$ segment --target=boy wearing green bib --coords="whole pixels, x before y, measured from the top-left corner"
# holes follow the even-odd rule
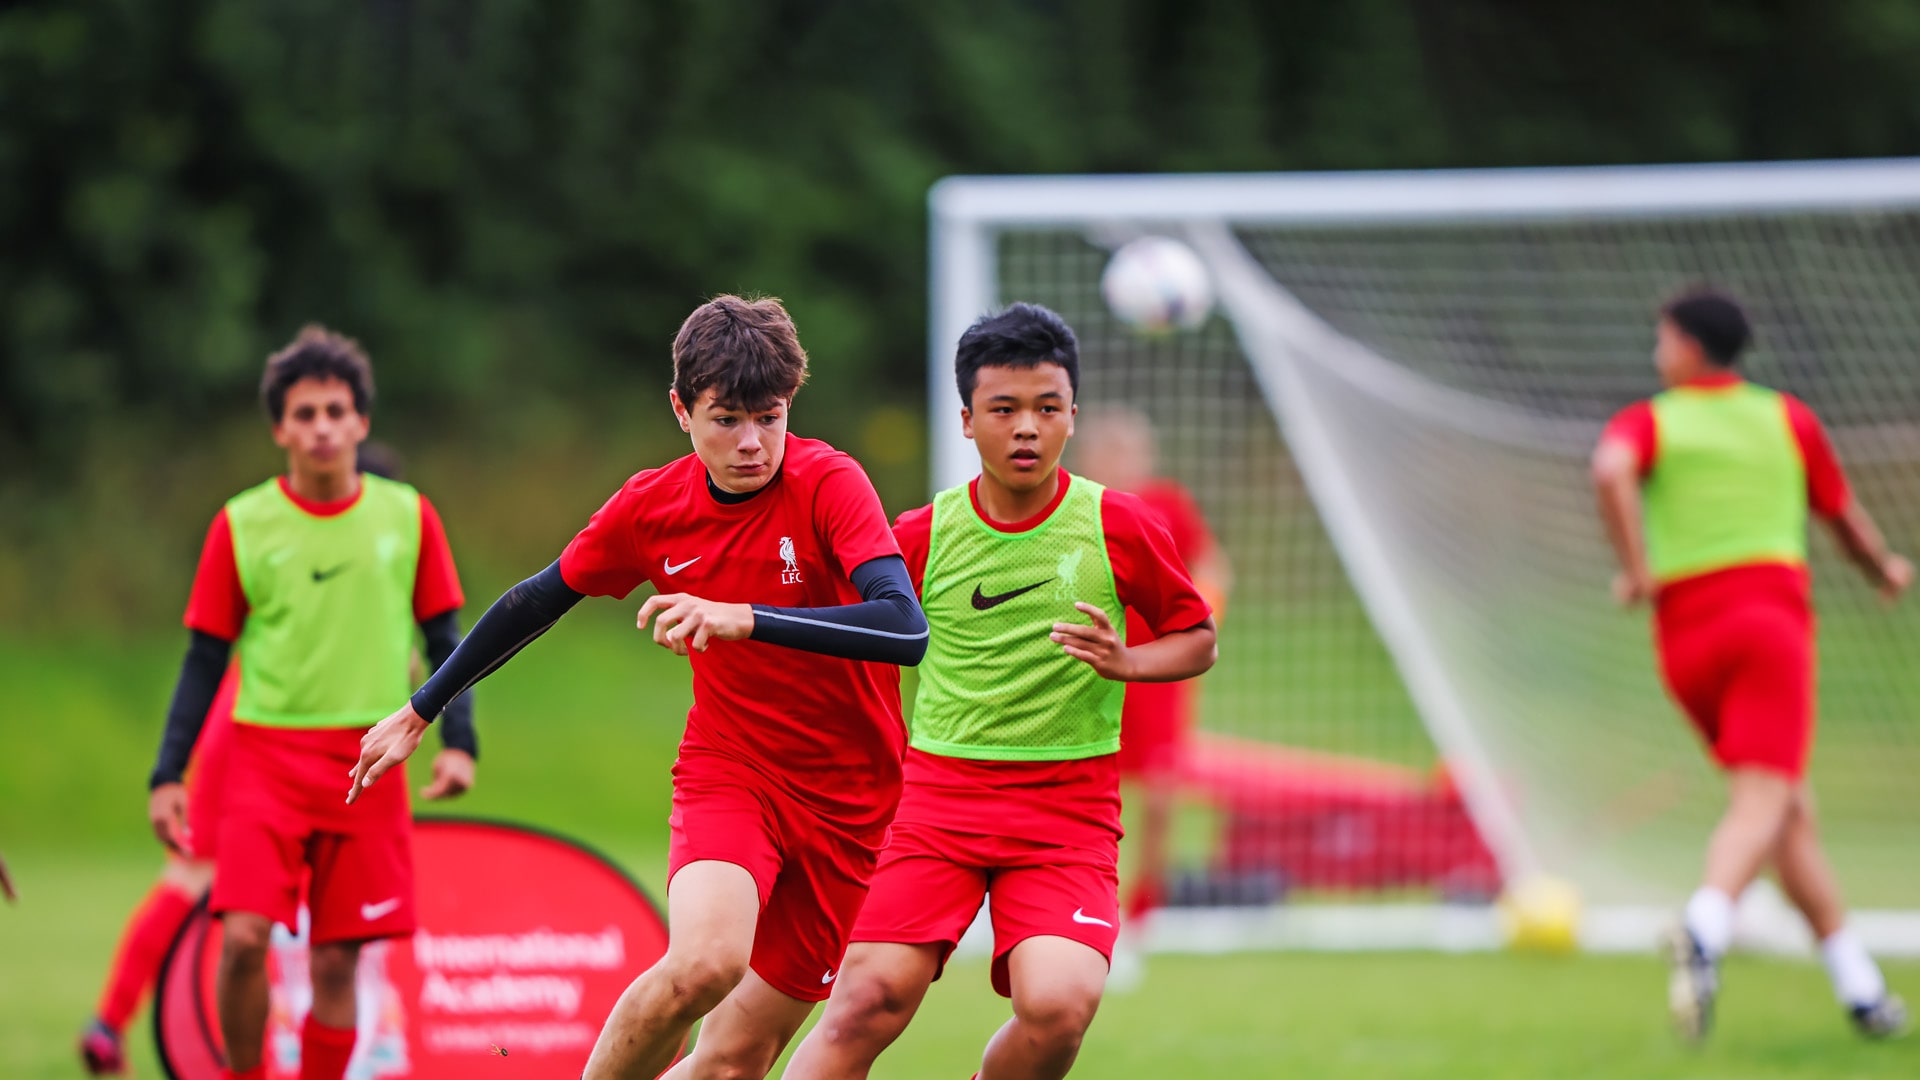
[[[360,948],[366,941],[410,934],[415,927],[410,812],[406,789],[396,783],[381,800],[348,807],[338,797],[339,780],[357,759],[361,732],[384,716],[389,698],[408,689],[416,625],[424,631],[429,661],[437,667],[458,644],[462,594],[443,528],[431,504],[410,486],[358,471],[357,450],[368,434],[373,387],[370,365],[356,342],[312,326],[267,362],[261,390],[277,443],[288,452],[288,472],[230,498],[208,531],[185,620],[193,635],[151,781],[150,820],[169,850],[190,856],[196,839],[185,831],[187,795],[181,780],[229,657],[237,648],[239,679],[222,790],[210,908],[224,923],[216,996],[231,1078],[261,1078],[269,1001],[265,962],[274,923],[294,927],[302,900],[307,907],[312,1005],[299,1040],[302,1080],[337,1080],[346,1073],[355,1043],[355,976]],[[475,752],[469,705],[449,726],[425,798],[457,796],[473,783]]]
[[[1912,582],[1913,566],[1890,551],[1863,507],[1854,499],[1825,431],[1810,409],[1792,397],[1745,382],[1734,369],[1751,336],[1744,313],[1728,296],[1696,291],[1667,303],[1658,322],[1655,361],[1668,390],[1617,415],[1594,453],[1593,472],[1603,518],[1621,566],[1615,594],[1627,604],[1653,599],[1661,667],[1668,686],[1728,778],[1729,806],[1709,845],[1703,883],[1687,904],[1682,928],[1673,941],[1670,1010],[1682,1036],[1699,1040],[1709,1028],[1718,985],[1718,963],[1732,938],[1734,902],[1768,862],[1816,934],[1837,996],[1860,1032],[1879,1038],[1905,1029],[1905,1009],[1846,922],[1840,892],[1818,838],[1805,771],[1813,731],[1815,650],[1806,538],[1809,511],[1826,523],[1850,557],[1890,601]]]
[[[932,629],[914,709],[900,806],[825,1015],[788,1066],[787,1080],[866,1076],[877,1056],[900,1034],[988,895],[995,935],[992,981],[1015,1013],[985,1049],[980,1075],[991,1080],[1050,1080],[1067,1074],[1101,998],[1119,920],[1116,862],[1121,829],[1118,755],[1124,682],[1170,682],[1198,676],[1216,656],[1213,620],[1163,524],[1137,496],[1104,488],[1057,466],[1073,427],[1078,380],[1077,342],[1059,315],[1037,305],[1019,304],[976,322],[960,340],[955,363],[965,431],[981,452],[980,477],[903,516],[894,527]],[[1156,641],[1129,649],[1115,628],[1129,608],[1154,632]]]

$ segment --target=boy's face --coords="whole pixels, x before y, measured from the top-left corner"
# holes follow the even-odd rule
[[[728,409],[718,402],[715,389],[704,390],[690,409],[675,391],[669,391],[674,410],[683,430],[691,434],[694,450],[717,487],[737,495],[761,490],[777,473],[784,458],[789,399],[778,399],[770,406],[761,410]]]
[[[274,442],[288,452],[292,468],[299,472],[323,474],[351,471],[356,467],[358,446],[367,438],[371,422],[357,410],[350,385],[337,378],[308,377],[293,384],[286,393],[282,417],[273,427]]]
[[[1665,385],[1676,386],[1696,376],[1703,367],[1702,351],[1698,343],[1669,319],[1663,317],[1657,322],[1656,341],[1653,357],[1655,366]]]
[[[1027,492],[1038,487],[1051,477],[1073,431],[1077,406],[1073,403],[1071,382],[1064,367],[1045,362],[1029,368],[984,367],[979,370],[970,408],[962,409],[963,432],[976,443],[984,471],[1013,492]]]

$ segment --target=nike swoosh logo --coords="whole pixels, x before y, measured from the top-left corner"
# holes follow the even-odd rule
[[[1098,925],[1109,928],[1113,928],[1113,924],[1105,920],[1085,915],[1082,909],[1077,908],[1072,915],[1073,921],[1080,924]]]
[[[699,561],[701,557],[697,556],[675,566],[670,560],[663,559],[663,565],[666,574],[670,576],[675,575],[690,566],[694,563]]]
[[[401,903],[401,898],[395,897],[378,903],[363,903],[360,907],[360,914],[364,921],[373,922],[397,910]]]
[[[1042,586],[1055,579],[1050,578],[1003,593],[991,596],[984,595],[980,585],[976,586],[971,598],[973,608],[980,611],[985,611]]]
[[[351,563],[344,563],[324,571],[318,569],[312,570],[312,580],[316,583],[324,582],[335,576],[348,567]]]
[[[833,982],[837,976],[835,972],[830,970],[821,978],[821,983],[824,985]]]

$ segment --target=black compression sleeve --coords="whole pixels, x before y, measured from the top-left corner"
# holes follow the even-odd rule
[[[194,629],[167,714],[165,728],[155,765],[149,779],[149,788],[181,781],[205,720],[226,670],[232,647],[230,642]]]
[[[584,596],[566,584],[557,561],[538,574],[519,583],[494,602],[456,648],[412,698],[413,707],[421,717],[431,722],[454,700],[552,626]]]
[[[477,733],[473,720],[473,704],[471,694],[460,694],[447,705],[443,713],[441,732],[442,743],[446,748],[463,751],[478,760]],[[461,641],[457,610],[444,613],[420,624],[424,635],[430,674],[439,670],[451,656]]]
[[[863,599],[860,603],[834,607],[796,608],[754,604],[755,624],[750,639],[840,658],[912,666],[918,664],[926,652],[929,634],[927,620],[916,598],[903,560],[895,555],[864,562],[850,574]]]

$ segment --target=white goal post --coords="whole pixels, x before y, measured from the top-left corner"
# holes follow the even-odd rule
[[[1704,280],[1727,286],[1750,305],[1759,332],[1752,377],[1802,396],[1826,419],[1860,494],[1900,548],[1920,544],[1920,160],[1359,173],[946,178],[930,192],[931,319],[928,376],[933,487],[963,483],[979,465],[961,430],[952,373],[954,342],[980,313],[1019,299],[1060,309],[1082,338],[1085,416],[1118,406],[1145,413],[1159,431],[1163,463],[1213,518],[1241,583],[1222,633],[1222,661],[1201,695],[1204,729],[1350,763],[1361,805],[1372,766],[1442,773],[1507,879],[1541,873],[1574,881],[1589,902],[1585,942],[1596,948],[1644,948],[1694,875],[1720,792],[1680,716],[1660,695],[1646,619],[1614,611],[1604,589],[1611,569],[1585,481],[1584,458],[1610,412],[1658,388],[1648,355],[1653,310],[1674,288]],[[1920,645],[1915,608],[1882,612],[1826,544],[1815,543],[1823,667],[1821,738],[1813,775],[1842,881],[1862,904],[1861,928],[1881,950],[1920,953],[1920,869],[1904,865],[1919,827]],[[1317,905],[1165,919],[1154,930],[1164,947],[1397,943],[1469,948],[1498,939],[1475,914],[1408,914],[1449,892],[1403,867],[1380,872],[1381,885],[1301,888]],[[1179,237],[1203,257],[1219,295],[1218,318],[1194,333],[1145,340],[1123,328],[1099,302],[1098,273],[1110,248],[1147,232]],[[1408,824],[1390,816],[1260,814],[1222,809],[1217,826],[1257,850],[1259,830],[1367,828],[1369,844]],[[1804,933],[1763,894],[1750,904],[1749,941],[1778,948],[1804,947]],[[1426,811],[1413,787],[1402,816]]]

